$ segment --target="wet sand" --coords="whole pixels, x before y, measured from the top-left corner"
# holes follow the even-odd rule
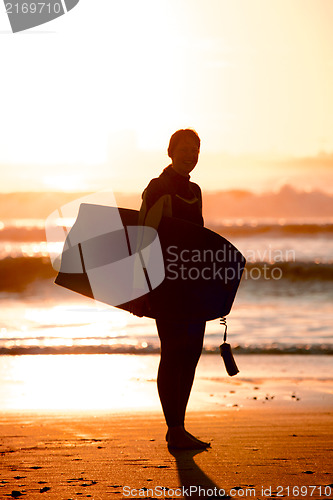
[[[333,404],[331,359],[321,356],[237,356],[241,372],[235,377],[227,377],[218,356],[202,356],[191,396],[187,416],[187,429],[201,439],[211,441],[211,448],[201,452],[170,452],[165,443],[165,426],[156,389],[156,373],[158,357],[122,356],[105,359],[99,356],[2,357],[2,372],[0,387],[0,498],[18,498],[64,500],[80,498],[92,498],[96,500],[127,498],[217,498],[218,493],[233,498],[293,498],[320,499],[333,498],[332,452]],[[110,367],[116,369],[113,379]]]
[[[218,498],[219,493],[231,498],[333,498],[332,455],[332,412],[327,406],[312,408],[297,404],[281,407],[261,404],[256,407],[234,407],[203,412],[195,411],[188,414],[187,429],[202,439],[211,440],[211,448],[201,452],[185,451],[169,452],[165,442],[165,425],[160,412],[149,412],[119,414],[102,412],[8,412],[0,414],[0,498],[42,498],[59,499],[92,498],[96,500],[112,498]]]

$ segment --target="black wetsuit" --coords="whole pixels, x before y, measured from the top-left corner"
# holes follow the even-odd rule
[[[161,345],[161,357],[157,380],[159,394],[164,414],[168,427],[183,426],[186,408],[193,382],[196,368],[202,350],[205,327],[205,322],[165,320],[157,319],[156,323]],[[169,165],[158,178],[152,180],[142,194],[146,204],[146,215],[159,198],[165,195],[171,195],[172,216],[186,220],[203,226],[201,189],[197,184],[190,182],[189,177],[184,177],[178,173]]]
[[[189,176],[185,177],[179,174],[170,166],[166,167],[158,178],[152,179],[142,195],[146,202],[146,206],[147,212],[155,204],[158,199],[164,195],[171,195],[172,207],[172,216],[189,221],[202,226],[204,225],[202,214],[202,201],[201,190],[199,186],[189,180]]]

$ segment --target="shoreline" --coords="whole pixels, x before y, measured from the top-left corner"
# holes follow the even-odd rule
[[[140,356],[116,354],[99,355],[80,355],[0,356],[0,407],[2,412],[39,411],[43,412],[52,411],[106,411],[112,414],[138,412],[160,412],[160,405],[156,384],[159,356],[151,355]],[[267,408],[292,410],[294,408],[328,410],[333,409],[333,369],[331,356],[316,355],[234,355],[240,371],[235,377],[228,377],[221,356],[204,355],[200,358],[188,407],[188,412],[207,411],[219,411],[230,408],[249,409]]]

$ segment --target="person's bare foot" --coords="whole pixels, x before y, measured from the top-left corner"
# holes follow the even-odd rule
[[[187,431],[185,429],[185,433],[192,439],[196,442],[204,446],[205,448],[210,447],[211,447],[211,444],[208,442],[203,441],[197,438]]]
[[[211,445],[202,441],[196,438],[189,433],[181,426],[176,427],[170,427],[166,435],[166,438],[169,448],[178,449],[205,449]]]

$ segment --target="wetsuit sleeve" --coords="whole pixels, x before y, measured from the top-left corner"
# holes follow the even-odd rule
[[[157,230],[161,219],[163,215],[171,215],[171,196],[168,194],[163,194],[163,192],[153,180],[145,190],[142,196],[143,200],[139,214],[138,222],[139,230],[136,250],[136,254],[140,255],[141,249],[145,247],[145,228],[142,226],[149,226],[154,228]],[[146,294],[131,302],[130,312],[140,317],[142,317],[150,308],[149,298]],[[145,283],[142,283],[142,272],[138,275],[136,271],[134,271],[133,282],[133,289],[142,289]],[[141,261],[139,261],[138,268],[141,268]]]
[[[156,178],[157,179],[152,179],[144,191],[142,195],[142,199],[145,200],[147,209],[148,210],[156,203],[161,196],[165,194],[165,190],[163,190],[163,186],[161,184],[160,180]]]
[[[157,229],[163,215],[172,216],[172,206],[170,194],[165,194],[159,185],[158,181],[157,179],[153,179],[143,193],[142,197],[143,199],[139,215],[138,223],[140,226],[145,225],[153,227]]]

